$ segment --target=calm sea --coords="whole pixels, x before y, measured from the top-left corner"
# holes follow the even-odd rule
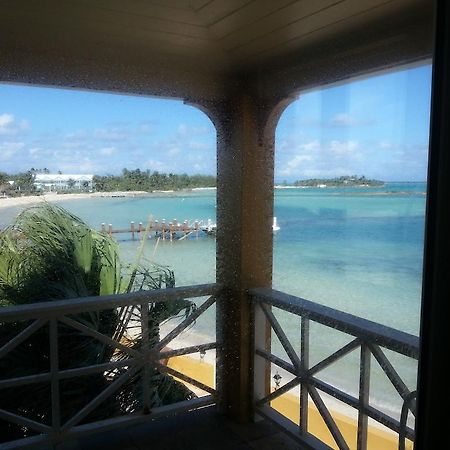
[[[275,212],[280,230],[274,234],[274,263],[273,282],[274,288],[417,335],[419,330],[423,252],[425,199],[426,183],[389,183],[382,187],[340,188],[275,189]],[[216,208],[215,191],[200,191],[156,198],[104,198],[64,201],[58,203],[82,218],[94,228],[99,229],[102,222],[118,227],[128,226],[130,221],[146,223],[150,218],[169,221],[215,220]],[[215,281],[215,242],[212,237],[174,242],[149,240],[146,245],[146,257],[174,269],[178,286]],[[355,352],[320,374],[323,379],[356,394],[358,390],[358,354]],[[311,365],[351,339],[344,335],[314,324],[311,329]],[[398,409],[401,401],[374,360],[372,367],[373,402],[391,412]],[[394,356],[392,362],[412,390],[415,384],[416,366],[406,358]],[[288,335],[297,346],[299,339],[299,318],[276,312]],[[129,261],[133,260],[140,243],[118,235],[123,257]],[[204,334],[212,334],[214,315],[211,310],[197,329]],[[1,210],[0,223],[10,223],[18,209]],[[274,351],[280,355],[285,355],[278,342],[274,339]]]

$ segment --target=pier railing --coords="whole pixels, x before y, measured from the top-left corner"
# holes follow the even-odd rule
[[[48,356],[48,369],[40,373],[26,373],[7,378],[0,374],[0,421],[29,431],[30,437],[0,443],[2,450],[59,443],[68,438],[144,421],[209,405],[215,403],[215,390],[210,386],[172,368],[163,362],[168,358],[208,351],[216,348],[216,341],[174,349],[169,345],[182,332],[193,325],[200,316],[215,303],[218,286],[211,284],[107,296],[80,298],[0,308],[0,327],[15,326],[20,331],[5,342],[0,342],[0,365],[6,361],[14,360],[14,351],[25,345],[39,333],[41,339],[47,347],[40,350]],[[101,363],[68,368],[60,366],[62,341],[75,334],[89,338],[117,352],[122,356]],[[196,308],[190,309],[186,316],[182,317],[168,334],[155,342],[149,330],[149,305],[180,299],[195,299],[201,299]],[[206,393],[205,397],[195,396],[191,399],[168,405],[152,408],[152,386],[144,381],[155,375],[155,368],[160,373],[172,376]],[[133,312],[131,319],[142,344],[138,347],[131,347],[123,340],[124,336],[113,336],[88,326],[86,317],[99,312],[113,310],[120,314]],[[98,407],[108,401],[136,377],[140,377],[139,411],[95,421],[95,412]],[[104,389],[94,392],[78,410],[71,412],[70,417],[63,417],[62,410],[65,395],[63,386],[73,389],[72,384],[94,374],[99,374],[113,382],[104,383]],[[24,408],[7,408],[4,393],[14,389],[18,400],[26,387],[44,389],[48,396],[47,420],[39,420],[40,413],[32,414]],[[125,396],[131,391],[125,389]]]
[[[407,419],[409,412],[415,418],[415,390],[410,390],[391,362],[392,355],[402,355],[417,361],[419,354],[419,341],[418,337],[327,307],[293,296],[269,289],[251,289],[250,296],[254,304],[255,316],[266,320],[272,332],[276,335],[288,357],[284,359],[274,355],[268,339],[258,339],[258,330],[255,330],[256,339],[255,352],[255,377],[262,377],[261,360],[266,365],[273,365],[291,374],[290,380],[267,393],[267,387],[261,390],[261,382],[255,379],[255,407],[258,414],[272,421],[308,449],[330,449],[312,435],[308,424],[308,418],[310,402],[315,406],[334,440],[334,446],[341,450],[353,448],[364,450],[368,449],[369,418],[390,429],[398,438],[396,446],[401,450],[405,448],[406,440],[414,441],[414,428],[408,425]],[[357,397],[321,379],[318,374],[355,350],[359,352],[359,368],[359,393]],[[398,393],[403,403],[398,419],[371,404],[371,359],[376,360],[389,381]],[[309,363],[311,354],[310,331],[310,323],[316,323],[346,334],[352,340],[313,365]],[[327,394],[356,412],[357,430],[356,442],[349,443],[323,399],[323,393]],[[296,424],[274,409],[270,403],[299,386],[299,420]],[[299,317],[298,333],[300,337],[300,343],[297,349],[287,336],[275,314],[276,310],[282,310]]]
[[[102,223],[100,232],[111,236],[114,234],[130,234],[133,241],[136,236],[141,237],[145,236],[159,238],[163,240],[181,240],[189,238],[193,238],[197,239],[201,236],[215,236],[216,229],[216,225],[211,219],[198,221],[198,220],[193,221],[185,220],[181,223],[176,219],[168,222],[165,219],[161,220],[151,220],[147,223],[140,222],[136,225],[135,221],[131,221],[129,227],[125,227],[119,228],[115,227],[111,224]]]

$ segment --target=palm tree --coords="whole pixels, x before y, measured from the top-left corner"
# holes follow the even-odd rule
[[[45,203],[24,210],[11,226],[0,232],[0,306],[7,306],[81,297],[124,293],[140,290],[160,289],[175,286],[175,278],[171,269],[152,263],[142,264],[142,248],[135,263],[131,265],[121,264],[117,243],[108,236],[93,230],[80,219],[62,208]],[[105,402],[86,418],[85,422],[142,410],[141,394],[144,383],[148,384],[152,393],[152,407],[196,397],[184,385],[154,369],[145,381],[139,372]],[[59,353],[59,370],[95,365],[127,357],[126,355],[58,321]],[[42,328],[0,360],[1,378],[11,378],[49,371],[49,326]],[[80,314],[72,318],[94,330],[133,347],[140,348],[142,344],[140,336],[132,325],[141,313],[135,306]],[[0,395],[0,408],[16,413],[45,424],[51,424],[50,386],[44,383],[1,390]],[[122,374],[125,369],[117,369],[106,373],[66,380],[60,383],[62,420],[68,419]],[[181,299],[149,305],[150,347],[159,342],[159,327],[161,323],[177,315],[189,313],[196,306],[191,302]],[[0,436],[9,440],[33,434],[29,429],[0,420]],[[0,324],[0,348],[26,327],[29,323],[18,322]]]

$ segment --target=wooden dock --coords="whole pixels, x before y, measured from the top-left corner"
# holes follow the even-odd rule
[[[145,236],[148,238],[159,238],[170,241],[177,240],[182,240],[188,238],[193,238],[197,239],[204,236],[215,236],[216,226],[210,218],[206,221],[196,221],[190,222],[186,220],[181,223],[175,220],[168,222],[165,219],[161,220],[153,220],[144,225],[144,223],[131,221],[129,227],[123,228],[114,228],[112,224],[101,223],[100,232],[111,236],[114,234],[130,234],[131,239],[142,238]]]

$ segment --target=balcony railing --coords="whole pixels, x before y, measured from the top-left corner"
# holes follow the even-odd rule
[[[32,431],[33,436],[0,444],[0,448],[7,449],[55,444],[66,439],[119,426],[132,424],[183,411],[214,404],[215,390],[210,386],[172,368],[162,362],[168,358],[216,349],[216,342],[212,342],[169,350],[168,345],[182,332],[192,325],[216,301],[217,285],[211,284],[109,296],[82,298],[24,305],[0,309],[0,327],[9,324],[20,324],[19,332],[0,347],[0,363],[17,348],[40,330],[45,330],[48,347],[48,370],[41,373],[26,374],[6,379],[0,377],[0,419]],[[209,394],[204,396],[152,409],[151,388],[148,383],[142,383],[141,407],[139,411],[99,421],[90,421],[90,415],[130,380],[137,377],[147,381],[155,368],[161,373],[166,373]],[[60,345],[68,332],[86,336],[114,350],[119,350],[123,356],[104,363],[72,368],[60,367]],[[11,411],[2,408],[2,392],[8,389],[42,385],[47,384],[50,398],[49,423],[43,423],[35,418],[31,419],[19,410]],[[149,305],[179,299],[190,299],[208,297],[201,304],[194,308],[165,336],[155,343],[149,335]],[[61,415],[63,400],[62,383],[95,374],[114,375],[112,383],[89,399],[87,403],[67,418]],[[86,325],[82,315],[115,309],[118,314],[128,314],[139,335],[142,344],[137,348],[128,346],[122,341],[123,335],[110,336]],[[17,389],[17,396],[22,393]]]
[[[217,342],[207,342],[175,349],[170,345],[181,333],[194,324],[201,315],[215,303],[218,289],[215,284],[194,286],[101,297],[82,298],[33,304],[0,309],[0,325],[21,323],[20,331],[0,346],[0,362],[40,331],[45,330],[48,343],[48,370],[6,378],[0,376],[0,420],[14,424],[34,432],[33,436],[0,444],[2,449],[38,446],[57,443],[73,437],[121,426],[144,422],[155,418],[214,404],[216,399],[214,388],[163,363],[165,359],[217,349]],[[311,434],[308,419],[310,402],[314,403],[330,432],[338,449],[349,449],[352,445],[346,442],[337,422],[322,398],[321,392],[330,395],[358,412],[356,448],[362,450],[367,448],[370,418],[385,426],[398,436],[399,449],[405,448],[405,439],[414,440],[414,430],[407,421],[409,411],[415,416],[415,394],[395,369],[385,350],[417,360],[419,352],[419,338],[373,322],[292,296],[268,289],[252,289],[249,295],[255,306],[255,313],[266,319],[272,332],[277,336],[288,357],[283,359],[273,353],[267,345],[255,346],[255,355],[267,364],[273,364],[291,374],[291,380],[277,389],[255,397],[256,412],[280,426],[306,448],[318,450],[331,448]],[[139,411],[99,420],[92,420],[92,413],[134,377],[149,378],[154,367],[210,395],[152,409],[151,390],[144,382]],[[126,357],[112,358],[109,362],[68,368],[60,366],[60,352],[64,329],[87,336],[110,348],[119,350]],[[28,417],[25,411],[2,409],[2,393],[10,389],[44,384],[49,386],[50,406],[49,423]],[[149,336],[148,305],[178,299],[201,298],[201,302],[169,332],[155,343]],[[83,320],[83,314],[115,309],[120,314],[133,311],[134,324],[143,344],[138,348],[126,346],[120,336],[111,337],[86,325]],[[63,384],[94,374],[116,374],[114,381],[66,418],[62,416]],[[393,417],[370,403],[371,360],[373,356],[403,401],[399,418]],[[355,350],[359,350],[359,396],[355,396],[321,379],[318,374]],[[333,353],[313,365],[309,364],[312,348],[310,344],[310,325],[311,321],[344,333],[352,339]],[[272,402],[297,386],[300,386],[299,401],[299,424],[293,424],[271,406]],[[277,308],[300,317],[300,344],[298,353],[275,315]],[[255,387],[267,373],[255,370]],[[259,329],[254,332],[260,335],[269,331]]]
[[[357,413],[357,424],[356,449],[367,450],[369,429],[368,418],[372,419],[388,428],[398,435],[398,449],[405,449],[405,438],[414,441],[414,429],[406,423],[409,411],[415,416],[415,391],[411,391],[394,367],[387,355],[385,349],[417,361],[419,354],[419,341],[418,337],[327,307],[293,296],[269,289],[251,289],[250,296],[255,306],[255,316],[266,319],[271,328],[278,338],[289,359],[285,360],[273,354],[267,340],[256,338],[255,353],[266,365],[271,363],[292,375],[292,379],[284,385],[261,394],[264,389],[256,388],[262,384],[255,379],[255,388],[256,394],[255,405],[257,413],[280,426],[292,437],[302,443],[304,448],[313,449],[331,448],[318,440],[309,432],[308,417],[309,404],[311,400],[317,409],[331,434],[338,449],[347,450],[353,446],[346,441],[335,419],[322,398],[320,392],[327,394],[349,406]],[[359,396],[356,397],[320,379],[317,374],[358,348],[360,353],[359,362]],[[403,401],[399,420],[372,405],[370,399],[371,360],[373,356]],[[344,333],[351,337],[351,341],[320,361],[310,367],[310,322],[314,322]],[[273,401],[299,385],[299,423],[296,424],[278,412],[270,405]],[[277,308],[300,317],[299,321],[300,346],[297,352],[274,313]],[[261,370],[255,370],[255,377],[261,377]],[[261,321],[256,320],[257,325],[261,328]]]

